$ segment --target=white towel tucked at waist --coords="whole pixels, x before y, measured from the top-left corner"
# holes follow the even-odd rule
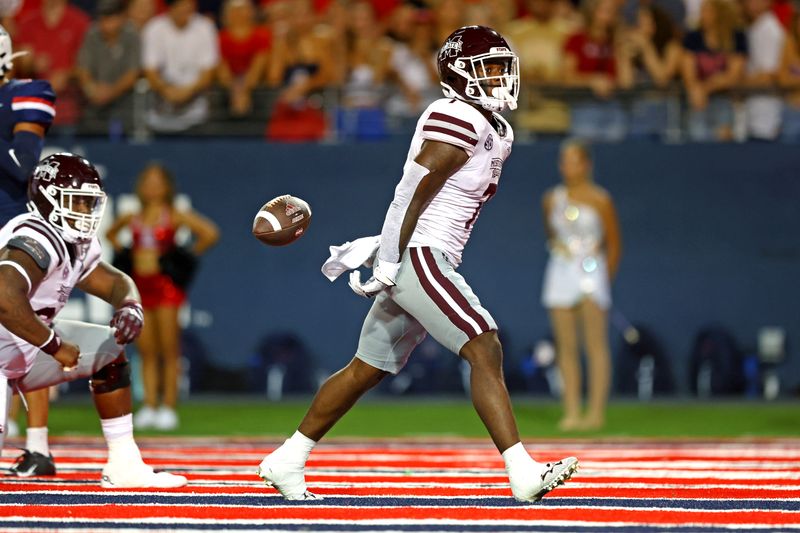
[[[333,281],[346,271],[356,269],[361,266],[370,266],[374,260],[380,243],[380,235],[360,238],[352,242],[348,241],[341,245],[329,247],[330,256],[321,267],[322,273],[331,281]]]

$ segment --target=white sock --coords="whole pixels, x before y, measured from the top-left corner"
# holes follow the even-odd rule
[[[508,474],[511,475],[513,471],[519,472],[522,470],[532,468],[540,469],[541,465],[533,460],[521,442],[520,442],[507,449],[502,454],[505,464],[505,468]]]
[[[273,453],[277,456],[288,462],[296,464],[304,465],[308,458],[316,442],[297,431],[277,449]]]
[[[32,452],[37,452],[47,456],[49,455],[48,432],[48,427],[29,427],[26,431],[26,449]]]
[[[141,461],[141,455],[137,445],[133,438],[133,428],[132,413],[118,417],[109,419],[101,419],[102,430],[109,449],[109,463],[116,459],[127,461],[137,458]]]
[[[299,454],[301,454],[303,458],[303,462],[305,462],[316,444],[316,442],[302,434],[298,429],[290,438],[285,441],[284,446],[288,446],[292,450]]]

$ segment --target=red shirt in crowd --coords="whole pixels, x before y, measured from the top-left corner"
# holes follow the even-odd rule
[[[246,38],[241,40],[234,37],[229,31],[224,29],[219,32],[220,54],[229,67],[233,76],[240,76],[245,74],[254,58],[259,53],[270,49],[271,45],[271,34],[266,28],[260,27],[256,27]]]
[[[55,71],[70,69],[75,65],[76,57],[90,23],[89,17],[80,9],[68,4],[61,19],[53,26],[47,26],[41,10],[27,11],[18,17],[16,43],[16,48],[30,47],[34,55],[43,58],[48,66],[46,72],[36,72],[38,76],[47,77]]]
[[[587,74],[600,74],[604,73],[612,77],[616,77],[616,62],[613,47],[611,41],[598,41],[591,38],[585,33],[582,32],[571,35],[566,42],[564,48],[566,53],[573,56],[577,59],[577,72]]]

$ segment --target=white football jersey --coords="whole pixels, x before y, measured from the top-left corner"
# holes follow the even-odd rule
[[[513,129],[498,113],[493,113],[498,129],[493,126],[478,109],[460,100],[444,98],[434,102],[424,111],[417,124],[405,165],[413,161],[419,153],[425,140],[433,140],[452,144],[465,150],[469,156],[467,162],[449,178],[420,216],[408,246],[429,246],[442,250],[456,266],[460,263],[463,250],[482,207],[496,192],[503,164],[511,151],[513,142]]]
[[[30,304],[37,316],[49,325],[65,305],[75,285],[93,270],[101,260],[101,245],[96,237],[87,245],[68,245],[57,231],[39,215],[34,213],[27,213],[13,218],[0,229],[0,248],[4,247],[13,237],[24,237],[35,240],[45,250],[49,257],[49,264],[46,274],[40,283],[29,295]],[[21,377],[27,371],[25,360],[32,362],[38,348],[17,337],[0,324],[0,371],[9,378]],[[24,359],[18,355],[24,355]]]

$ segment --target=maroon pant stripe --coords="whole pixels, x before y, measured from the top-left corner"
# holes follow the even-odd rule
[[[446,302],[433,285],[427,275],[422,265],[422,259],[420,255],[420,248],[411,248],[411,255],[412,264],[424,291],[447,317],[450,321],[470,338],[475,336],[474,329]]]
[[[477,323],[482,332],[490,331],[491,329],[486,319],[470,305],[466,298],[450,280],[439,270],[430,248],[422,248],[423,256],[433,276],[462,310]]]

